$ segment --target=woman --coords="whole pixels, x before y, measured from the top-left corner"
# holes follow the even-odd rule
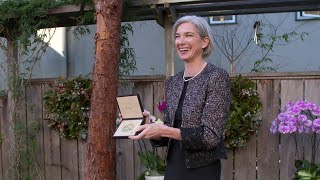
[[[137,131],[140,135],[128,137],[135,140],[142,139],[152,139],[153,145],[158,146],[168,145],[167,164],[165,175],[165,180],[193,180],[197,179],[206,180],[220,180],[221,168],[220,158],[227,158],[223,143],[223,133],[224,125],[226,121],[231,99],[229,77],[226,71],[206,62],[205,59],[211,54],[213,47],[213,43],[209,26],[205,20],[196,16],[184,16],[175,23],[173,27],[173,32],[176,51],[184,63],[185,70],[166,80],[165,90],[166,102],[165,125],[153,124],[147,124],[140,126]]]

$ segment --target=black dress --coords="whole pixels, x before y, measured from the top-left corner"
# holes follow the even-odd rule
[[[179,140],[172,140],[172,144],[169,150],[167,160],[167,164],[165,174],[165,180],[220,180],[221,169],[221,165],[220,160],[217,161],[212,164],[203,167],[195,168],[186,168],[185,161],[184,150]],[[182,119],[182,107],[186,92],[188,84],[187,80],[184,84],[183,90],[179,101],[178,108],[175,114],[175,118],[174,127],[178,128],[181,127]]]

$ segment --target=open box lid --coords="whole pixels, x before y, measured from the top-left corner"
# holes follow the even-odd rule
[[[119,96],[116,98],[118,104],[119,110],[122,116],[123,121],[124,120],[137,119],[143,119],[143,114],[142,116],[143,109],[142,104],[140,99],[139,94],[135,95],[131,95]]]

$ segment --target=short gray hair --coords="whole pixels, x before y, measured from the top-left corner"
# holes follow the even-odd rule
[[[209,43],[207,47],[203,49],[202,57],[205,58],[209,56],[213,51],[213,40],[211,32],[211,29],[207,22],[202,18],[197,16],[191,15],[186,15],[188,16],[184,16],[177,20],[173,26],[172,36],[175,37],[175,34],[179,25],[183,24],[188,22],[193,24],[196,28],[197,29],[200,36],[202,38],[208,37],[209,39]]]

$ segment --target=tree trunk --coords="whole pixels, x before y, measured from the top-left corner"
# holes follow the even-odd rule
[[[93,84],[91,102],[91,115],[89,125],[88,148],[86,162],[86,180],[116,180],[116,146],[115,141],[112,137],[115,127],[116,102],[118,77],[118,68],[120,56],[120,32],[121,24],[122,4],[122,0],[94,0],[95,10],[96,10],[97,30],[95,37],[96,41],[95,54],[95,63],[93,73]]]

